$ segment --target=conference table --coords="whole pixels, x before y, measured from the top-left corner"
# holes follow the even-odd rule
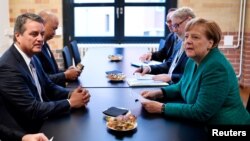
[[[136,69],[136,67],[132,66],[131,63],[134,62],[138,62],[139,60],[139,54],[148,52],[148,49],[143,47],[139,48],[110,48],[106,47],[106,48],[97,47],[95,48],[90,48],[86,51],[85,55],[82,59],[81,63],[85,66],[83,71],[79,79],[80,84],[85,87],[116,87],[129,87],[129,85],[125,82],[127,81],[115,82],[111,82],[106,76],[106,72],[116,70],[121,72],[125,74],[127,78],[132,77],[133,77],[133,74]],[[110,61],[108,57],[110,55],[120,55],[124,58],[120,61]]]
[[[82,63],[85,67],[80,77],[78,82],[89,90],[91,97],[90,101],[86,107],[81,109],[72,109],[71,113],[59,117],[49,118],[42,127],[41,132],[43,132],[49,137],[54,137],[54,141],[115,141],[119,140],[130,141],[206,141],[208,136],[206,130],[202,125],[181,119],[175,119],[159,114],[150,114],[142,108],[140,101],[137,100],[142,90],[150,90],[159,89],[159,87],[129,87],[126,81],[118,83],[110,82],[106,77],[106,71],[115,70],[119,70],[126,74],[128,77],[132,76],[135,69],[131,64],[132,61],[137,61],[139,55],[147,51],[145,48],[89,48],[82,59]],[[107,128],[105,116],[102,112],[112,106],[119,107],[128,109],[131,113],[137,117],[137,128],[130,131],[115,131]],[[111,62],[107,56],[114,54],[121,54],[123,57],[122,61],[118,62]],[[74,83],[70,87],[77,87],[78,84]]]

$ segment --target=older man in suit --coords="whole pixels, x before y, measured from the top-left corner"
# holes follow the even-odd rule
[[[14,43],[3,55],[0,60],[0,93],[7,110],[21,128],[23,130],[28,133],[33,133],[38,132],[44,120],[52,116],[57,116],[62,114],[69,113],[71,108],[78,108],[85,107],[89,101],[90,95],[87,89],[79,87],[75,89],[71,92],[64,88],[53,83],[44,72],[38,60],[34,55],[40,52],[43,44],[44,28],[43,20],[39,15],[27,13],[17,17],[14,29]],[[2,124],[9,119],[4,119],[0,121],[0,124]],[[11,123],[7,126],[12,127]]]
[[[82,71],[73,66],[70,67],[65,70],[66,71],[59,70],[59,68],[56,61],[52,51],[51,50],[50,46],[48,45],[47,41],[53,38],[55,34],[55,32],[58,27],[59,22],[57,16],[50,12],[51,11],[44,10],[40,12],[39,15],[40,16],[43,18],[45,27],[44,39],[44,43],[42,49],[42,51],[36,55],[41,63],[45,72],[46,73],[47,73],[50,79],[55,83],[64,87],[66,86],[66,82],[71,81],[77,80],[77,79],[81,72]]]
[[[153,77],[154,80],[158,80],[171,83],[177,83],[181,78],[183,74],[186,63],[188,59],[184,51],[182,42],[184,39],[185,34],[184,30],[187,23],[189,21],[194,18],[195,18],[195,15],[192,9],[187,7],[182,7],[173,12],[171,16],[173,32],[177,35],[179,40],[177,44],[174,47],[174,52],[170,58],[165,62],[163,64],[151,66],[144,67],[143,70],[139,69],[136,70],[136,72],[142,72],[142,75],[147,73],[156,74],[158,74]]]

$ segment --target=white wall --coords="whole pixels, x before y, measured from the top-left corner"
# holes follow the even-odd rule
[[[2,53],[10,46],[11,42],[10,38],[8,36],[10,28],[9,19],[9,0],[1,0],[0,9],[0,19],[1,23],[0,30],[0,57]]]

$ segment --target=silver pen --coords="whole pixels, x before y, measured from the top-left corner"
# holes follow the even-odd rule
[[[54,135],[53,137],[48,141],[53,141]]]

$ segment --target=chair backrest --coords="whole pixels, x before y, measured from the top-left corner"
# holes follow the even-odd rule
[[[164,39],[160,39],[159,46],[158,50],[162,50],[160,49],[164,48],[165,44],[166,41]]]
[[[62,53],[63,53],[64,65],[65,69],[70,68],[68,67],[72,66],[73,62],[72,64],[72,57],[68,46],[64,46]]]
[[[70,42],[70,46],[72,55],[73,56],[75,65],[76,65],[81,62],[80,52],[79,51],[77,43],[74,39],[73,41]]]
[[[249,113],[250,113],[250,94],[249,92],[248,102],[247,100],[246,108]]]

